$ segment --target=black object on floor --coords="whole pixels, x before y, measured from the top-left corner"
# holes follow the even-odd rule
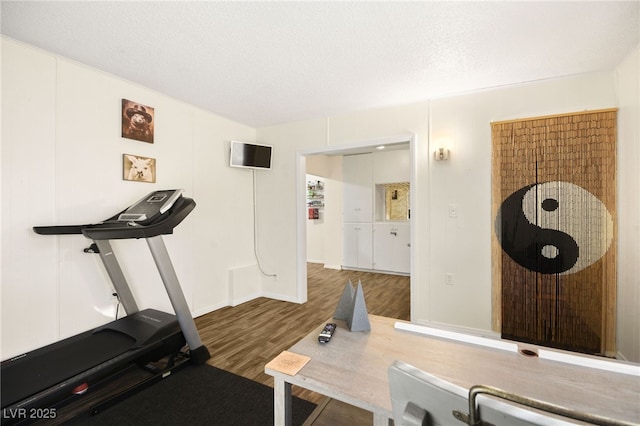
[[[273,388],[209,365],[189,366],[181,371],[140,392],[128,399],[93,416],[85,413],[64,424],[69,426],[82,425],[171,425],[186,424],[231,426],[238,425],[273,425],[274,405]],[[293,425],[302,425],[316,407],[314,403],[292,396]]]

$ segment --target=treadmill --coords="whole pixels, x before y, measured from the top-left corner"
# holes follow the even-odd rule
[[[142,365],[176,353],[184,353],[192,365],[204,364],[210,357],[209,351],[202,343],[162,238],[166,234],[172,234],[174,229],[195,208],[195,200],[182,196],[182,189],[154,191],[123,211],[100,223],[87,225],[57,226],[37,226],[32,229],[39,235],[54,235],[81,234],[94,242],[85,252],[99,254],[127,316],[99,327],[24,354],[16,356],[1,363],[1,392],[2,424],[28,421],[31,414],[46,415],[48,410],[85,392],[93,385],[135,364]],[[109,239],[146,239],[176,315],[152,309],[139,309],[110,244]],[[161,378],[169,373],[160,372]],[[188,353],[184,348],[188,343]]]

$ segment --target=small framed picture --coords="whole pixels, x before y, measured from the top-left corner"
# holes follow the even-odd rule
[[[155,183],[156,181],[156,159],[154,158],[140,156],[128,154],[123,154],[123,179],[125,180],[142,182]]]
[[[154,143],[154,108],[131,101],[126,99],[122,99],[122,137],[149,143]]]

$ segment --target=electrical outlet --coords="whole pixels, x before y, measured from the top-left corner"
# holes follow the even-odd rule
[[[458,216],[458,209],[456,204],[449,204],[448,209],[448,213],[450,218],[457,218]]]
[[[454,283],[454,274],[452,273],[445,273],[445,284],[448,285],[452,286]]]

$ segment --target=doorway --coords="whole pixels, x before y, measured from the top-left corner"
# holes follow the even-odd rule
[[[297,200],[297,224],[297,257],[296,261],[297,267],[297,290],[301,303],[306,302],[307,298],[307,224],[309,216],[307,201],[308,190],[307,175],[307,158],[313,156],[341,156],[358,154],[377,151],[377,147],[383,146],[387,149],[409,149],[410,179],[409,183],[411,204],[416,198],[414,194],[416,186],[416,157],[416,136],[412,134],[403,134],[397,136],[363,141],[355,144],[326,147],[310,150],[305,150],[297,152],[297,170],[296,174]],[[414,256],[415,250],[411,250],[410,257],[410,269],[409,278],[413,276],[415,261]],[[340,261],[326,266],[335,269],[341,269],[341,255]],[[410,245],[414,248],[414,234],[410,231]],[[412,279],[410,293],[414,295],[414,285]],[[342,228],[339,231],[341,247],[342,241]],[[414,228],[414,224],[410,222],[410,229]]]

